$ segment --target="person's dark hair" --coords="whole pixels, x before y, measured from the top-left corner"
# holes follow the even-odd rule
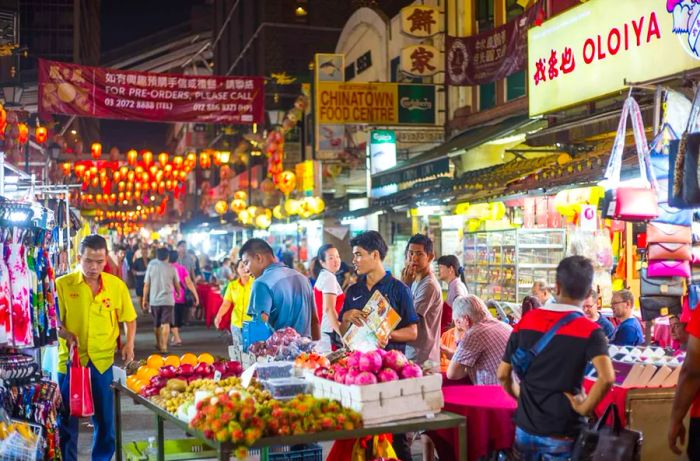
[[[412,236],[409,240],[406,247],[406,252],[411,244],[422,245],[425,252],[432,255],[434,251],[433,246],[433,241],[426,235],[418,233]]]
[[[350,244],[352,247],[357,246],[362,248],[366,251],[370,253],[373,251],[378,251],[380,258],[383,261],[387,254],[388,248],[386,243],[380,233],[376,231],[371,230],[363,233],[351,239]]]
[[[186,245],[186,241],[184,240],[180,240],[182,241],[177,242],[176,247],[180,247],[182,245]]]
[[[108,248],[107,242],[104,237],[96,234],[92,234],[82,238],[84,239],[80,242],[79,249],[81,255],[88,248],[96,251],[104,249],[107,254]]]
[[[443,255],[437,259],[437,264],[447,267],[451,267],[454,271],[457,277],[459,277],[465,284],[464,272],[464,268],[460,265],[459,260],[455,255]]]
[[[169,250],[168,253],[169,262],[172,263],[176,263],[179,257],[179,256],[176,250]]]
[[[556,270],[556,281],[563,295],[574,300],[585,300],[588,296],[592,287],[593,277],[593,266],[590,260],[582,256],[577,255],[564,258],[559,264]]]
[[[158,248],[156,251],[156,255],[157,259],[161,261],[165,261],[169,259],[169,250],[166,248]]]
[[[527,296],[522,300],[521,311],[521,318],[528,312],[532,310],[537,309],[543,307],[540,301],[537,297],[531,296]]]
[[[252,255],[257,254],[261,254],[266,253],[274,256],[274,252],[272,248],[268,243],[261,239],[257,238],[251,238],[242,246],[239,252],[239,257],[242,259],[245,253]]]
[[[312,271],[314,278],[318,278],[318,276],[323,268],[320,262],[325,262],[328,250],[330,249],[337,248],[332,244],[323,244],[319,249],[317,253],[317,257],[316,257],[312,266]]]

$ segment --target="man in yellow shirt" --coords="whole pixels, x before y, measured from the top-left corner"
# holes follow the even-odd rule
[[[56,280],[61,325],[59,327],[59,384],[65,406],[69,404],[69,368],[67,364],[71,347],[78,347],[81,365],[90,368],[94,413],[92,420],[94,431],[91,461],[111,461],[115,451],[115,436],[112,393],[110,387],[113,380],[112,368],[117,341],[120,333],[119,322],[127,323],[127,339],[121,349],[121,357],[127,363],[134,359],[134,343],[136,328],[136,315],[127,286],[117,277],[103,272],[107,259],[107,242],[100,235],[89,235],[82,240],[79,249],[80,268]],[[78,461],[77,444],[79,430],[79,419],[62,415],[60,423],[60,446],[64,461]]]

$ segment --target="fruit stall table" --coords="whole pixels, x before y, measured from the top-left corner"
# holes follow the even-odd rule
[[[294,436],[266,437],[259,440],[251,447],[261,449],[261,461],[268,461],[269,447],[305,444],[327,441],[354,439],[370,435],[376,435],[388,433],[396,433],[415,432],[423,430],[433,430],[456,429],[458,434],[455,448],[460,459],[465,459],[467,450],[466,427],[466,419],[462,416],[447,412],[441,412],[432,417],[422,417],[375,425],[352,430],[332,431],[327,431]],[[203,433],[195,429],[190,428],[188,424],[156,405],[148,399],[133,392],[115,381],[112,386],[114,393],[114,403],[116,442],[116,461],[122,461],[122,437],[121,394],[144,406],[155,414],[156,426],[156,444],[158,452],[157,461],[164,461],[164,422],[168,421],[192,436],[215,449],[217,453],[219,461],[229,461],[233,454],[233,445],[228,442],[219,442],[205,437]]]

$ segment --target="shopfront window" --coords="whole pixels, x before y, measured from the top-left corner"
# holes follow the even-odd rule
[[[477,0],[476,5],[476,17],[478,32],[483,32],[494,28],[494,0]],[[493,82],[488,84],[480,85],[479,90],[479,109],[484,110],[496,106],[496,83]]]

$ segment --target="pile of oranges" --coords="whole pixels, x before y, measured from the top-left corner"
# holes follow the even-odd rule
[[[192,353],[186,353],[181,356],[170,355],[166,357],[155,354],[151,355],[146,359],[144,364],[139,367],[136,373],[126,377],[127,388],[137,393],[148,384],[153,377],[158,376],[161,368],[167,366],[171,366],[177,368],[184,364],[195,366],[199,363],[213,364],[215,360],[211,354],[207,353],[203,353],[198,356]]]

